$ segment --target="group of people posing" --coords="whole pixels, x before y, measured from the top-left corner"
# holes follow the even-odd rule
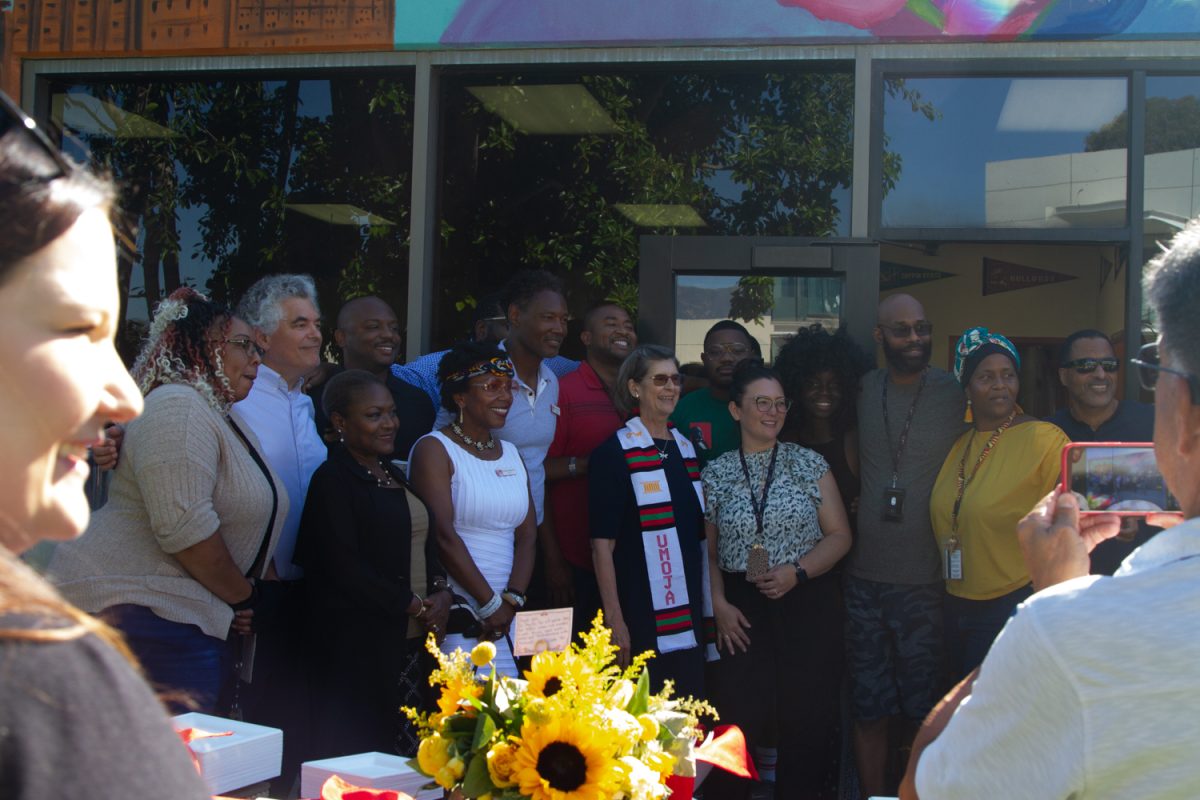
[[[910,733],[889,731],[898,718],[915,728],[944,688],[976,667],[1031,584],[1013,533],[1017,521],[1058,479],[1064,428],[1027,417],[1017,404],[1021,358],[1005,336],[975,327],[958,339],[953,375],[929,365],[932,327],[915,298],[895,294],[881,303],[875,335],[887,363],[882,369],[842,331],[801,329],[767,367],[754,337],[734,320],[718,321],[703,340],[702,373],[685,378],[671,350],[639,342],[631,316],[616,304],[600,304],[583,315],[582,363],[558,355],[567,333],[568,302],[556,277],[535,269],[517,274],[500,295],[480,303],[469,341],[399,366],[397,315],[378,297],[353,298],[337,314],[334,337],[342,364],[321,364],[320,311],[312,280],[298,274],[263,277],[233,309],[183,288],[160,305],[133,374],[146,398],[144,414],[95,450],[98,462],[115,469],[107,501],[80,540],[59,546],[47,572],[66,598],[120,629],[153,683],[200,706],[285,728],[285,781],[303,760],[373,750],[412,752],[417,744],[398,708],[427,704],[428,633],[448,648],[495,640],[500,671],[519,676],[510,634],[515,613],[524,608],[572,606],[579,631],[602,609],[622,661],[653,649],[652,677],[714,703],[724,721],[740,725],[782,798],[837,795],[843,684],[848,676],[859,779],[865,793],[879,793],[899,777],[886,761]],[[1104,334],[1085,330],[1065,344],[1063,378],[1085,424],[1097,398],[1135,415],[1115,398],[1114,361]],[[749,784],[717,777],[707,791],[714,797],[747,796]]]

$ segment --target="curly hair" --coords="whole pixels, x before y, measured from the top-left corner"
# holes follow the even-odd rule
[[[314,282],[311,276],[302,274],[276,274],[266,276],[254,283],[245,293],[237,306],[236,315],[253,327],[268,335],[274,334],[283,320],[282,301],[294,297],[310,300],[318,315],[320,311]]]
[[[452,396],[466,391],[470,380],[465,378],[447,383],[447,377],[497,357],[505,356],[505,352],[494,344],[465,341],[454,344],[440,360],[437,374],[441,390],[441,401],[443,408],[455,414],[459,410]]]
[[[224,304],[209,300],[190,287],[181,287],[159,304],[146,341],[131,370],[131,374],[144,395],[161,385],[178,384],[192,386],[218,413],[227,414],[234,400],[234,392],[224,372],[220,343],[211,337],[213,325],[219,326],[221,339],[228,333],[233,316],[232,310]]]
[[[831,334],[819,324],[815,324],[801,329],[785,343],[776,357],[774,366],[781,379],[786,396],[796,404],[789,416],[789,427],[794,427],[801,419],[803,413],[800,401],[805,380],[822,372],[829,371],[833,372],[841,388],[842,403],[835,412],[832,420],[834,431],[843,432],[853,429],[857,423],[855,397],[861,377],[872,368],[871,357],[851,339],[844,326]]]

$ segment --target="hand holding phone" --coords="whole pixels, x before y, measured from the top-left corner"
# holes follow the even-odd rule
[[[1075,493],[1081,515],[1108,513],[1124,516],[1146,517],[1153,515],[1181,513],[1178,501],[1171,495],[1156,465],[1153,443],[1100,442],[1096,443],[1072,443],[1063,449],[1061,491]]]

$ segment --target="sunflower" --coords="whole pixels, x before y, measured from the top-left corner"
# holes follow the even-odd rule
[[[528,696],[549,699],[555,696],[564,689],[568,689],[571,693],[583,693],[594,683],[593,674],[584,662],[568,651],[560,652],[544,651],[535,655],[532,660],[531,670],[524,672],[528,682],[526,691]]]
[[[520,746],[516,754],[516,777],[521,793],[533,800],[602,800],[615,794],[622,774],[612,756],[614,749],[607,732],[595,726],[581,725],[568,717],[539,725],[527,720],[522,728]]]

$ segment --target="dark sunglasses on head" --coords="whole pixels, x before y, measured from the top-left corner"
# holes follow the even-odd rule
[[[910,336],[915,332],[917,336],[923,337],[931,335],[933,328],[932,322],[924,321],[919,321],[911,325],[902,323],[893,325],[879,325],[880,328],[889,332],[893,336],[897,338],[906,338]]]
[[[1151,343],[1142,346],[1139,351],[1138,357],[1130,360],[1137,368],[1139,381],[1143,389],[1150,391],[1155,391],[1159,373],[1165,372],[1175,375],[1185,380],[1189,387],[1192,403],[1200,406],[1200,379],[1189,373],[1161,365],[1158,343]]]
[[[1115,358],[1082,358],[1069,361],[1062,364],[1063,368],[1073,369],[1079,374],[1088,374],[1094,372],[1098,367],[1103,369],[1107,373],[1115,373],[1119,368],[1119,361]]]
[[[36,121],[22,110],[4,93],[0,92],[0,138],[7,134],[12,130],[19,130],[26,134],[34,144],[44,151],[57,166],[59,171],[51,175],[44,176],[41,180],[50,181],[70,173],[79,167],[72,163],[50,139]]]

